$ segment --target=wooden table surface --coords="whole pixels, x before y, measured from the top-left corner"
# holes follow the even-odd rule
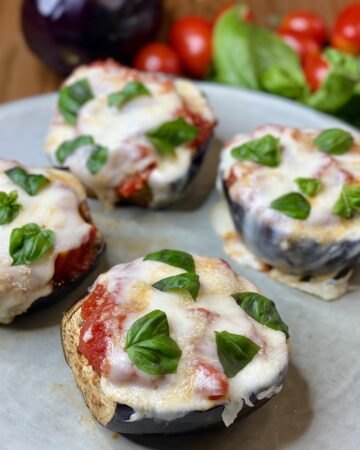
[[[45,67],[27,48],[22,36],[20,26],[20,9],[22,0],[0,0],[0,102],[6,102],[25,97],[55,90],[62,79]],[[257,22],[264,23],[271,14],[277,14],[281,15],[288,11],[301,8],[311,10],[322,15],[330,26],[337,11],[343,6],[352,2],[345,0],[300,0],[296,2],[292,0],[246,0],[245,2],[252,8]],[[227,0],[165,0],[166,16],[168,24],[173,18],[188,14],[195,14],[199,13],[210,18],[218,6]]]

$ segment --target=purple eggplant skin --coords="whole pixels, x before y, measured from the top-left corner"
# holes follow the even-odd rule
[[[125,64],[129,64],[137,51],[146,43],[155,38],[161,23],[162,0],[27,0],[23,0],[22,13],[22,28],[25,39],[31,50],[47,65],[60,75],[69,75],[76,66],[100,59],[113,58]]]
[[[59,302],[66,296],[79,287],[96,269],[102,261],[104,257],[106,249],[106,243],[102,237],[100,241],[97,245],[96,257],[95,258],[88,270],[72,281],[60,287],[55,287],[51,293],[36,300],[24,314],[28,314],[42,310]]]
[[[225,182],[223,182],[223,189],[235,227],[240,234],[247,247],[256,255],[268,264],[284,272],[301,276],[302,281],[318,275],[334,275],[336,279],[344,275],[360,262],[360,241],[352,241],[346,240],[334,242],[328,245],[323,245],[314,239],[306,239],[292,240],[278,230],[267,224],[262,223],[253,215],[248,214],[244,206],[232,200]],[[289,243],[284,249],[282,244],[285,240]]]

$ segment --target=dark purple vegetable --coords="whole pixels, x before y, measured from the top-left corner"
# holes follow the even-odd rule
[[[162,0],[24,0],[22,10],[22,28],[27,42],[32,51],[46,64],[60,74],[67,75],[78,65],[96,60],[111,57],[123,63],[128,64],[136,52],[147,42],[154,39],[159,28],[161,20]]]

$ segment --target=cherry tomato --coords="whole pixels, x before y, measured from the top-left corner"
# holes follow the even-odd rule
[[[212,23],[215,24],[222,14],[231,8],[236,6],[238,4],[235,2],[230,2],[228,3],[222,4],[216,12],[213,18]],[[254,17],[250,9],[247,5],[243,4],[245,5],[240,5],[242,18],[246,21],[250,22],[254,21]]]
[[[280,29],[276,33],[291,47],[292,47],[299,56],[303,63],[307,57],[315,57],[321,53],[321,48],[317,41],[316,41],[310,37],[293,31],[289,31]]]
[[[321,45],[325,44],[328,38],[327,28],[322,18],[315,14],[307,11],[295,11],[288,14],[283,18],[280,29],[284,30],[297,32],[307,36],[315,40]]]
[[[180,75],[182,72],[180,59],[176,52],[168,45],[161,43],[153,42],[155,43],[150,43],[144,46],[136,55],[133,62],[133,66],[138,70],[150,72],[161,72],[176,75]]]
[[[313,57],[310,57],[305,60],[304,66],[304,70],[305,76],[313,92],[314,91],[318,90],[327,74],[329,69],[329,64],[321,55]]]
[[[174,22],[170,31],[170,44],[178,54],[184,68],[188,74],[196,78],[203,78],[208,72],[210,67],[212,55],[212,28],[211,23],[202,17],[194,16],[187,16]]]
[[[355,3],[345,7],[340,13],[337,18],[333,32],[331,42],[334,47],[342,51],[355,55],[360,54],[360,3]]]

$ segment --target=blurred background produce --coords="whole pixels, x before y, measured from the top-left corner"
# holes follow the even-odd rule
[[[22,27],[29,47],[49,67],[62,75],[68,73],[76,64],[110,56],[142,70],[158,71],[229,84],[249,89],[261,90],[293,99],[360,125],[360,3],[338,0],[302,0],[295,3],[291,0],[250,0],[242,3],[214,0],[23,0]],[[0,46],[0,58],[2,65],[0,76],[0,100],[5,100],[56,88],[62,79],[29,55],[19,34],[20,0],[2,0],[0,7],[0,32],[3,36]],[[35,69],[38,73],[36,78],[41,85],[35,85],[31,78],[35,78]],[[6,92],[1,81],[5,81]]]

